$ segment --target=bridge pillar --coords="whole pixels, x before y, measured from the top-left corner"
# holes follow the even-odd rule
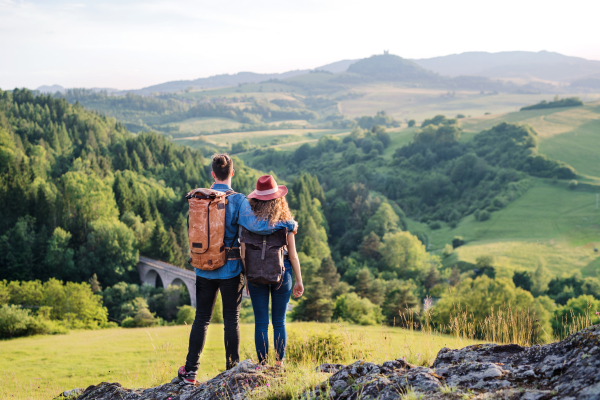
[[[164,288],[167,288],[169,284],[177,285],[178,286],[184,283],[190,295],[191,305],[196,308],[196,292],[195,288],[196,276],[194,272],[190,271],[159,261],[140,256],[137,267],[140,277],[140,282],[143,284],[149,284],[155,287],[157,274],[161,278]]]

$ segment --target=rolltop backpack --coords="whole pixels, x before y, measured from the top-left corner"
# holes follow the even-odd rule
[[[189,204],[188,229],[190,256],[189,263],[195,268],[202,270],[214,270],[224,266],[228,259],[240,259],[239,247],[227,248],[224,243],[225,233],[225,223],[227,197],[235,193],[233,190],[222,192],[211,189],[200,188],[192,191],[186,195]]]
[[[285,270],[284,259],[284,253],[287,248],[287,228],[276,231],[269,235],[258,235],[242,227],[240,237],[240,241],[245,244],[245,262],[246,276],[249,282],[274,285],[282,283]]]

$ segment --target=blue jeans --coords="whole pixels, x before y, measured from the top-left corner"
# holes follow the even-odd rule
[[[269,315],[269,296],[272,296],[271,313],[274,332],[275,348],[277,355],[277,360],[283,360],[287,343],[286,322],[286,313],[292,290],[292,271],[290,261],[285,259],[285,271],[281,286],[255,283],[248,282],[255,319],[255,343],[258,359],[260,363],[268,362],[268,352],[269,346],[268,337]]]

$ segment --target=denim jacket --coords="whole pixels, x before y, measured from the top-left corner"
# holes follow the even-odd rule
[[[245,195],[238,193],[228,196],[228,202],[226,206],[226,215],[225,238],[224,243],[226,247],[239,247],[239,238],[238,233],[240,225],[253,232],[262,235],[267,235],[272,233],[277,230],[287,227],[290,232],[297,230],[297,224],[295,221],[279,222],[274,226],[270,226],[268,220],[260,220],[256,218]],[[210,271],[195,269],[196,275],[208,279],[229,279],[239,275],[242,271],[243,265],[241,260],[228,260],[226,264],[220,268]],[[225,192],[231,189],[230,185],[220,184],[214,184],[211,189]]]

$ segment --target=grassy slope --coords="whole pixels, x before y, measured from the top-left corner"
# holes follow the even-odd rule
[[[471,216],[464,218],[454,230],[446,225],[441,229],[432,231],[424,225],[411,221],[409,227],[412,232],[425,231],[430,237],[430,250],[439,250],[452,241],[454,236],[461,236],[470,243],[457,249],[453,258],[445,262],[450,265],[458,259],[473,262],[481,255],[494,255],[498,265],[512,270],[517,269],[535,270],[540,259],[545,262],[550,271],[556,274],[581,269],[584,275],[596,275],[598,270],[586,267],[599,256],[592,250],[600,244],[600,212],[595,209],[595,194],[583,189],[574,191],[567,189],[565,183],[553,184],[544,182],[540,180],[521,197],[503,209],[491,214],[491,220],[478,222]]]
[[[84,387],[104,381],[118,381],[126,387],[146,387],[168,382],[185,359],[189,329],[186,325],[170,327],[89,331],[74,331],[67,335],[23,338],[7,341],[0,341],[0,357],[2,364],[0,375],[0,398],[43,399],[52,398],[60,392],[77,387]],[[399,328],[346,326],[334,324],[302,323],[289,323],[290,337],[305,337],[316,331],[343,334],[349,347],[348,355],[353,350],[360,350],[363,359],[379,362],[405,356],[408,361],[418,363],[431,363],[442,347],[458,348],[474,343],[447,336],[432,336]],[[224,369],[223,325],[212,324],[209,328],[198,379],[206,380]],[[242,359],[255,357],[253,338],[253,324],[241,324]],[[293,346],[292,338],[289,346]]]
[[[596,195],[600,190],[597,184],[600,178],[600,104],[594,103],[579,107],[527,111],[465,119],[460,122],[466,131],[465,137],[503,122],[526,123],[534,127],[539,132],[541,153],[570,164],[584,177],[583,181],[591,183],[573,191],[567,188],[566,182],[552,183],[540,180],[521,197],[502,210],[494,213],[489,221],[478,222],[471,216],[464,219],[454,230],[445,225],[441,230],[432,231],[425,225],[410,221],[411,232],[424,231],[430,236],[430,250],[439,251],[456,236],[461,236],[470,243],[456,250],[444,263],[449,266],[460,260],[474,262],[480,255],[493,255],[496,259],[496,265],[507,271],[518,269],[534,270],[540,261],[545,263],[552,272],[558,275],[580,270],[584,276],[600,276],[600,258],[593,248],[600,246],[600,211],[595,209]]]
[[[190,135],[198,135],[202,133],[208,133],[225,129],[238,129],[242,124],[234,120],[225,118],[207,118],[202,117],[198,118],[191,118],[175,123],[166,124],[165,127],[169,127],[178,126],[180,130],[176,133],[186,133]]]

